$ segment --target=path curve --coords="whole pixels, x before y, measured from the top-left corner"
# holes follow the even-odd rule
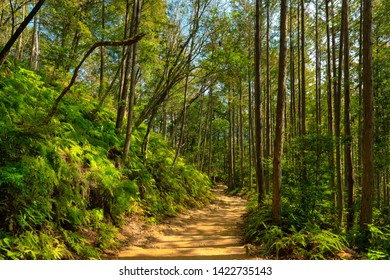
[[[132,233],[133,242],[121,249],[117,255],[111,259],[136,260],[184,260],[188,259],[195,260],[227,260],[248,259],[246,252],[241,240],[243,225],[243,219],[242,217],[245,212],[246,200],[236,196],[225,196],[226,186],[219,185],[212,190],[216,196],[216,200],[211,204],[201,209],[190,210],[186,211],[158,226],[144,226],[140,228],[138,234]]]

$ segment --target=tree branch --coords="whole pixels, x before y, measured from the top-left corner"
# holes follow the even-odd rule
[[[91,54],[96,48],[106,46],[128,46],[136,43],[142,39],[145,35],[146,34],[142,33],[131,38],[121,41],[103,41],[94,43],[91,47],[86,53],[80,62],[75,69],[72,77],[70,82],[67,87],[64,88],[62,92],[56,99],[50,111],[43,121],[43,124],[48,124],[55,113],[61,100],[66,94],[74,84],[78,75],[78,73],[82,65],[85,61]]]

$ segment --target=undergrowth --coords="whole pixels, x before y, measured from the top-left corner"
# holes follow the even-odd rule
[[[253,197],[248,204],[247,210],[246,223],[244,238],[245,242],[257,245],[260,249],[257,253],[266,258],[277,259],[309,259],[313,260],[330,259],[355,259],[386,260],[390,259],[390,226],[369,225],[368,231],[364,233],[357,227],[346,233],[345,232],[337,231],[330,227],[326,227],[310,222],[300,224],[295,221],[298,221],[289,215],[293,215],[286,211],[282,220],[282,224],[279,226],[272,224],[272,202],[269,195],[264,202],[263,207],[258,207],[256,197]],[[368,240],[368,243],[362,245],[362,240]],[[288,203],[284,197],[284,204]],[[367,234],[368,238],[363,237]]]
[[[259,253],[268,258],[277,259],[309,259],[313,260],[326,259],[338,259],[342,258],[344,252],[348,247],[348,243],[346,239],[343,235],[337,234],[328,229],[324,229],[315,224],[310,223],[299,225],[290,224],[286,218],[282,223],[282,225],[278,226],[272,224],[271,201],[268,196],[263,207],[258,208],[256,204],[256,200],[252,199],[248,205],[248,214],[246,220],[245,242],[259,245],[260,249]]]
[[[209,191],[210,183],[209,178],[181,160],[173,167],[174,152],[158,134],[151,134],[150,147],[146,158],[141,152],[141,144],[145,131],[144,126],[134,132],[128,164],[120,169],[117,164],[124,138],[115,134],[114,113],[108,110],[102,110],[93,122],[86,117],[97,101],[82,91],[82,86],[63,100],[59,107],[58,112],[49,125],[41,126],[40,122],[57,96],[59,89],[48,85],[37,73],[16,66],[15,69],[4,71],[0,86],[0,259],[98,259],[103,251],[116,246],[115,234],[126,216],[139,212],[145,215],[152,222],[158,221],[166,216],[171,216],[188,207],[204,205],[210,201],[211,195]]]

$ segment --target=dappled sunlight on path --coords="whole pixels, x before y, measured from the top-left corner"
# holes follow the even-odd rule
[[[189,210],[181,214],[174,218],[168,219],[163,225],[146,227],[139,234],[143,235],[142,242],[132,242],[121,250],[116,256],[110,257],[113,259],[163,259],[167,260],[172,259],[182,260],[189,259],[193,260],[198,259],[202,260],[206,259],[221,260],[248,259],[246,252],[241,240],[243,225],[243,221],[242,216],[245,212],[246,200],[239,197],[225,195],[226,186],[220,185],[213,190],[216,196],[216,200],[211,204],[201,209]]]

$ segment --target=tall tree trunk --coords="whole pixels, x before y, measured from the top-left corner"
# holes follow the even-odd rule
[[[244,187],[244,180],[245,176],[244,167],[245,155],[244,144],[243,125],[244,127],[243,114],[243,102],[244,102],[243,98],[243,94],[241,76],[239,79],[239,96],[240,100],[239,105],[239,127],[240,147],[240,178],[241,176],[240,187]]]
[[[213,131],[212,127],[213,115],[213,87],[211,84],[209,91],[209,113],[210,111],[209,118],[209,151],[208,168],[207,175],[210,176],[211,174],[212,163],[213,151]]]
[[[332,142],[332,153],[334,152],[333,148],[335,143],[336,147],[337,146],[336,123],[336,104],[338,85],[337,79],[336,46],[336,33],[334,9],[334,1],[330,0],[331,5],[330,8],[330,19],[332,24],[331,28],[332,46],[332,60],[333,82],[333,94],[334,98],[333,102],[334,112],[334,132],[335,138]],[[338,173],[340,169],[337,169],[337,165],[335,164],[336,169],[333,169],[332,171],[334,175],[335,186],[334,190],[335,194],[335,206],[336,204],[335,211],[336,223],[339,224],[337,214],[338,216],[338,205],[343,202],[339,200],[339,183],[341,180],[337,181],[341,176],[337,177],[336,173]],[[337,155],[336,158],[337,161]],[[340,118],[339,121],[340,123]]]
[[[39,34],[39,23],[38,16],[39,18],[39,13],[36,13],[38,14],[34,17],[33,24],[32,34],[31,47],[30,62],[30,66],[33,70],[37,70],[38,69],[39,49],[40,45]]]
[[[210,121],[211,108],[210,103],[211,101],[209,97],[208,103],[208,107],[205,118],[204,132],[203,136],[202,145],[203,145],[201,155],[200,171],[204,171],[204,164],[206,151],[207,143],[207,136],[209,125],[209,119]],[[230,110],[230,108],[228,105],[229,109],[227,110]],[[230,118],[229,116],[229,120],[230,122]]]
[[[333,117],[332,94],[332,71],[331,67],[332,67],[331,63],[332,59],[331,54],[331,46],[330,29],[329,4],[330,0],[326,0],[326,22],[327,44],[327,93],[328,125],[328,136],[331,142],[328,154],[328,161],[330,173],[330,183],[331,189],[333,192],[335,187],[334,168],[334,161],[333,138]],[[335,199],[336,201],[336,192],[334,192],[334,205],[336,206]]]
[[[186,74],[184,90],[183,111],[183,115],[182,122],[180,127],[180,131],[178,143],[176,148],[176,152],[175,157],[173,162],[173,166],[176,165],[179,155],[180,157],[181,147],[184,140],[184,130],[186,122],[187,114],[187,101],[188,89],[190,70],[190,64],[192,60],[194,48],[195,48],[195,36],[198,30],[199,26],[200,0],[197,0],[194,7],[194,11],[193,24],[191,31],[190,38],[189,36],[190,43],[190,47],[186,63],[186,67],[188,67]]]
[[[250,189],[252,189],[253,183],[253,179],[252,168],[254,164],[253,165],[255,157],[256,158],[255,154],[255,150],[253,122],[253,112],[252,107],[253,109],[252,96],[252,89],[251,76],[252,75],[248,74],[248,108],[249,128],[249,181]]]
[[[183,106],[183,116],[180,128],[180,131],[178,143],[176,149],[175,157],[173,162],[173,166],[176,165],[176,164],[181,152],[181,147],[183,143],[184,139],[184,131],[186,122],[187,112],[187,97],[188,93],[189,75],[189,71],[186,75],[184,91]]]
[[[290,111],[291,133],[291,138],[294,138],[296,135],[296,117],[295,84],[295,59],[294,46],[293,25],[293,7],[294,6],[290,5],[290,13],[289,26],[290,48],[290,89],[291,93],[290,106]],[[267,41],[269,41],[268,38]],[[294,162],[294,157],[293,160]]]
[[[301,0],[301,111],[302,109],[301,116],[301,132],[304,137],[306,134],[306,76],[305,72],[306,73],[305,42],[305,0]]]
[[[350,119],[350,76],[349,49],[349,0],[343,0],[343,19],[344,23],[342,32],[344,33],[344,61],[345,59],[344,68],[344,135],[345,139],[344,144],[345,172],[345,184],[348,192],[347,207],[348,214],[347,215],[347,228],[348,230],[352,229],[354,222],[354,184],[353,171],[352,148],[352,139]]]
[[[271,86],[270,63],[270,7],[271,1],[267,0],[267,7],[266,14],[267,19],[266,42],[266,95],[265,106],[266,116],[265,125],[266,129],[265,133],[266,137],[265,146],[265,158],[268,160],[271,156]],[[270,175],[271,171],[269,165],[265,170],[265,192],[269,194],[270,188]]]
[[[125,61],[122,69],[121,70],[121,81],[118,99],[118,105],[116,123],[116,134],[121,134],[122,130],[123,122],[126,111],[127,104],[128,100],[129,80],[130,71],[131,67],[131,62],[132,48],[129,46],[124,46],[122,51],[122,55]],[[132,25],[132,21],[130,15],[130,0],[127,0],[124,32],[124,38],[130,37]],[[134,6],[133,9],[134,12]]]
[[[22,61],[23,56],[24,46],[23,41],[24,43],[23,37],[23,33],[19,36],[18,40],[17,57],[16,57],[18,61]],[[23,5],[22,10],[22,16],[24,19],[26,12],[26,5]]]
[[[23,21],[17,29],[12,35],[0,53],[0,67],[2,66],[8,54],[12,47],[29,23],[34,17],[41,8],[45,1],[46,0],[38,0],[37,4],[36,4],[32,10],[28,15]]]
[[[255,148],[256,152],[256,181],[258,197],[258,203],[262,205],[265,195],[264,181],[263,158],[263,136],[262,132],[263,128],[262,119],[262,106],[261,93],[262,95],[261,86],[261,21],[260,23],[262,0],[256,0],[255,25],[255,38],[254,42],[255,46],[254,60],[255,70],[255,126],[256,144]]]
[[[199,112],[199,116],[198,131],[197,147],[196,160],[196,164],[201,171],[200,161],[201,163],[201,152],[202,134],[203,121],[202,121],[204,102],[204,95],[202,92],[201,97]]]
[[[318,20],[319,16],[319,12],[320,6],[319,8],[318,0],[316,0],[315,24],[315,45],[316,67],[316,113],[317,131],[317,135],[319,135],[321,131],[322,117],[322,112],[321,114],[322,109],[321,98],[321,53],[319,39],[319,25]]]
[[[301,34],[301,23],[300,16],[301,18],[300,11],[301,9],[300,4],[300,0],[297,0],[297,66],[298,98],[298,108],[297,129],[297,133],[300,137],[302,134],[302,127],[301,123],[302,117],[301,118],[302,112],[302,108],[301,110],[302,104],[301,100],[302,98],[302,92],[301,87],[302,89],[301,82],[302,78],[301,77]],[[301,161],[300,157],[298,160]]]
[[[321,131],[322,121],[321,90],[321,56],[319,42],[319,27],[318,23],[319,11],[319,7],[318,0],[316,0],[315,5],[316,5],[315,18],[315,47],[316,73],[315,77],[316,87],[315,86],[316,94],[316,185],[320,179],[321,175],[320,168],[321,164],[320,147],[320,137]]]
[[[229,124],[229,171],[228,188],[232,191],[235,187],[235,166],[234,155],[235,157],[234,150],[234,120],[233,103],[231,99],[233,98],[233,97],[230,89],[230,95],[228,100],[228,104]]]
[[[359,48],[358,71],[359,76],[358,91],[359,100],[358,123],[358,146],[356,172],[357,175],[356,178],[357,183],[360,187],[362,184],[362,152],[363,132],[362,108],[363,106],[362,102],[363,96],[362,89],[362,79],[363,81],[362,72],[363,50],[362,33],[363,35],[363,15],[362,17],[363,9],[363,0],[360,0],[360,5],[359,34]]]
[[[363,128],[363,135],[362,160],[363,166],[362,189],[362,198],[360,222],[360,227],[363,229],[367,229],[368,225],[372,223],[372,200],[374,185],[374,156],[373,152],[374,136],[374,121],[373,115],[374,111],[373,78],[372,47],[372,0],[363,0],[363,119],[364,123]]]
[[[252,107],[253,109],[252,94],[252,81],[251,72],[252,72],[250,67],[248,67],[247,75],[248,91],[248,110],[249,132],[249,183],[250,189],[252,189],[253,183],[253,176],[252,169],[255,156],[254,155],[255,146],[254,143],[253,119],[253,112]],[[251,47],[248,47],[248,53],[249,61],[252,61],[252,56]]]
[[[138,48],[138,43],[136,42],[135,44],[131,45],[131,49],[132,53],[131,60],[130,85],[129,100],[127,120],[126,137],[122,155],[122,163],[123,165],[128,156],[131,143],[131,138],[133,126],[133,115],[135,98],[136,90],[135,92],[136,86],[136,72]],[[140,23],[141,12],[142,6],[142,0],[135,0],[133,10],[133,14],[131,36],[135,36],[138,32]]]
[[[281,0],[280,30],[279,66],[278,81],[278,94],[277,98],[276,121],[274,149],[273,170],[273,187],[272,210],[272,219],[274,224],[280,225],[281,221],[281,193],[282,171],[283,145],[284,139],[284,131],[285,127],[284,122],[284,112],[286,93],[286,68],[287,46],[287,0]]]
[[[341,97],[343,65],[343,54],[344,36],[343,27],[344,23],[342,19],[341,23],[341,27],[339,47],[339,61],[337,89],[335,92],[335,124],[336,146],[336,179],[337,199],[338,203],[337,207],[338,217],[338,226],[342,227],[343,221],[343,215],[344,197],[342,185],[341,158],[341,123]]]

